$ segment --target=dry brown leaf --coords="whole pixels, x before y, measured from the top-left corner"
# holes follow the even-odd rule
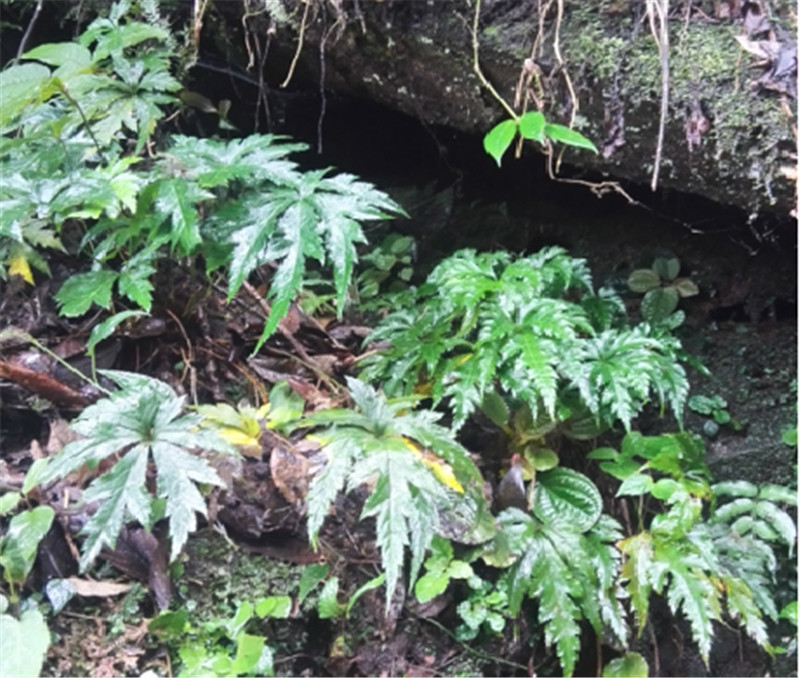
[[[130,584],[84,579],[76,577],[71,577],[66,580],[71,584],[74,589],[76,594],[83,597],[110,597],[126,593],[130,588]]]
[[[281,444],[277,444],[273,447],[270,457],[270,470],[274,484],[287,502],[294,503],[304,498],[308,489],[309,479],[309,462],[305,457],[293,451]]]
[[[46,449],[48,456],[54,456],[62,450],[65,445],[80,438],[78,434],[71,430],[67,421],[62,418],[57,418],[49,421],[49,426],[50,430]]]

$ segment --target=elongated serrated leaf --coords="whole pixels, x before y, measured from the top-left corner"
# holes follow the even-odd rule
[[[769,639],[765,622],[753,598],[753,594],[747,583],[737,578],[725,577],[724,581],[726,592],[726,602],[728,611],[734,618],[738,618],[744,626],[748,634],[762,647],[768,646]]]
[[[797,506],[798,495],[796,491],[788,487],[773,484],[769,484],[761,487],[758,491],[758,497],[761,499],[776,502],[781,502],[791,506]]]
[[[711,486],[712,492],[718,496],[725,496],[746,497],[755,498],[759,492],[757,485],[748,481],[740,480],[735,481],[727,481],[715,484]]]
[[[797,536],[797,528],[795,522],[790,515],[771,502],[767,501],[758,501],[754,508],[755,514],[761,517],[779,534],[782,539],[790,548],[790,552],[793,550]]]
[[[707,664],[710,653],[713,633],[712,621],[719,621],[721,614],[720,592],[706,574],[697,568],[688,568],[682,559],[679,552],[668,546],[658,553],[669,566],[670,582],[666,596],[673,613],[679,610],[685,615],[691,626],[693,640],[697,643],[701,656]]]
[[[190,533],[196,529],[197,523],[196,513],[206,516],[206,505],[196,483],[203,483],[220,486],[224,484],[212,467],[204,460],[172,445],[157,442],[152,445],[152,453],[158,470],[158,496],[166,499],[166,514],[170,522],[171,550],[170,560],[174,560],[180,552]]]
[[[333,267],[334,279],[337,296],[337,311],[340,318],[344,310],[348,289],[357,258],[355,243],[367,241],[361,228],[357,222],[340,216],[334,219],[327,219],[324,214],[320,225],[327,233],[327,247]]]
[[[499,167],[501,164],[502,156],[508,148],[516,135],[517,131],[517,123],[513,120],[506,120],[499,123],[484,136],[483,142],[484,150],[493,158]]]
[[[102,341],[113,335],[119,325],[129,318],[147,315],[141,311],[130,310],[120,312],[113,315],[93,327],[87,342],[87,352],[93,353],[97,344]]]
[[[619,547],[626,559],[621,570],[622,577],[627,580],[626,589],[631,598],[632,606],[636,616],[638,632],[640,636],[646,625],[649,609],[650,595],[652,587],[650,578],[653,558],[653,548],[651,536],[646,531],[620,541]]]
[[[89,519],[82,532],[87,535],[80,563],[82,572],[88,569],[104,546],[114,549],[118,534],[127,520],[136,519],[149,530],[151,518],[151,498],[147,491],[145,482],[148,456],[148,449],[143,446],[137,446],[115,463],[111,470],[94,481],[86,491],[84,498],[87,502],[101,501],[99,508]]]
[[[197,204],[202,200],[212,198],[213,195],[200,189],[193,184],[183,179],[166,179],[159,182],[155,204],[156,208],[171,219],[171,229],[170,238],[173,249],[184,256],[191,253],[196,245],[201,242],[198,223]]]
[[[329,444],[324,447],[327,458],[326,466],[311,480],[307,497],[307,531],[312,545],[316,546],[319,530],[329,510],[339,491],[343,489],[351,469],[352,460],[359,438],[354,439],[344,430]]]

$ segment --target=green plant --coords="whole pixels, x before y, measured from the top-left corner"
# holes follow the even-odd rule
[[[246,633],[245,628],[252,619],[287,618],[290,614],[293,601],[287,596],[269,596],[259,600],[254,604],[247,601],[240,603],[234,616],[229,619],[214,618],[195,625],[191,622],[188,610],[184,608],[177,611],[163,612],[149,623],[148,631],[163,640],[177,654],[179,661],[179,676],[211,675],[220,677],[250,675],[274,675],[272,648],[266,644],[265,636]]]
[[[649,668],[645,659],[638,652],[628,652],[621,657],[613,659],[604,666],[602,674],[603,678],[638,678],[649,675]]]
[[[317,606],[318,614],[321,619],[328,619],[349,618],[351,611],[359,599],[367,592],[383,585],[386,579],[386,574],[382,573],[368,581],[357,589],[344,604],[339,602],[339,579],[336,575],[326,581],[319,595]]]
[[[618,589],[619,553],[613,544],[622,536],[620,526],[611,518],[602,514],[602,501],[596,486],[586,477],[570,469],[555,468],[537,475],[532,512],[527,513],[515,508],[506,509],[497,517],[498,531],[493,540],[485,545],[481,555],[488,564],[509,569],[506,576],[509,614],[513,617],[518,615],[525,597],[535,598],[547,645],[554,645],[565,675],[572,675],[580,646],[580,622],[586,619],[599,637],[606,628],[622,644],[626,644],[627,628]]]
[[[676,257],[669,255],[657,257],[650,268],[633,270],[628,279],[628,286],[632,292],[643,294],[640,310],[643,319],[653,325],[664,324],[672,329],[678,326],[685,320],[682,312],[675,313],[679,299],[697,295],[699,290],[696,284],[688,278],[678,276],[680,269],[680,262]]]
[[[455,426],[459,427],[493,389],[505,397],[528,404],[534,421],[539,421],[541,412],[556,423],[570,419],[572,424],[593,422],[595,432],[619,419],[629,429],[632,419],[654,394],[663,406],[668,402],[679,419],[688,393],[688,380],[680,364],[680,342],[666,333],[654,334],[646,324],[630,329],[624,326],[620,299],[605,289],[594,295],[590,275],[584,260],[571,258],[562,248],[549,247],[527,257],[515,259],[506,252],[478,254],[471,250],[461,250],[438,265],[417,293],[413,304],[388,315],[376,328],[370,339],[391,341],[391,347],[368,360],[362,378],[382,381],[388,395],[421,391],[430,393],[435,404],[445,401],[452,412]]]
[[[85,503],[100,502],[98,509],[90,516],[82,531],[87,537],[83,547],[81,567],[84,571],[94,560],[104,546],[113,547],[123,525],[133,519],[149,529],[157,519],[168,519],[171,542],[171,559],[175,558],[196,526],[196,513],[206,515],[206,505],[201,490],[202,485],[224,485],[210,463],[197,451],[235,453],[234,449],[213,431],[198,429],[202,417],[196,414],[183,415],[184,398],[176,396],[169,386],[155,379],[118,371],[102,371],[103,375],[115,382],[121,389],[85,409],[71,424],[71,429],[84,437],[65,446],[46,468],[36,473],[39,485],[63,478],[85,465],[93,468],[112,458],[111,467],[92,480],[82,499]],[[147,490],[147,470],[151,458],[155,465],[157,484],[154,494]]]
[[[452,579],[468,579],[474,576],[471,565],[463,560],[455,559],[451,542],[440,537],[434,537],[430,546],[431,554],[424,562],[425,573],[415,582],[414,593],[417,600],[422,603],[427,602],[444,592]]]
[[[792,550],[796,537],[796,527],[793,520],[776,502],[796,505],[796,492],[774,485],[760,489],[750,483],[736,482],[712,485],[703,460],[704,448],[699,438],[685,433],[652,437],[627,434],[620,452],[602,447],[588,455],[601,461],[600,467],[623,481],[616,495],[638,497],[640,532],[618,542],[625,561],[620,572],[641,632],[647,619],[652,593],[664,595],[673,613],[681,612],[688,620],[702,657],[707,663],[713,636],[713,622],[722,620],[724,603],[728,616],[736,620],[760,645],[771,651],[764,618],[777,619],[772,577],[776,567],[775,544],[785,543]],[[647,496],[665,503],[665,510],[646,523],[642,503]],[[734,501],[722,503],[720,498],[734,496]],[[703,510],[707,504],[710,514]]]
[[[508,440],[509,453],[521,455],[526,473],[548,470],[558,465],[559,461],[557,453],[546,444],[546,436],[556,428],[556,423],[541,412],[539,420],[535,420],[528,404],[523,402],[513,413],[502,398],[494,390],[486,393],[480,407],[481,411],[496,425],[502,430]]]
[[[11,519],[5,532],[0,539],[0,565],[3,571],[3,577],[10,587],[10,601],[15,604],[20,600],[16,589],[24,584],[33,566],[37,553],[39,544],[50,529],[54,516],[54,510],[48,506],[38,506],[38,507],[20,512]],[[19,500],[18,493],[8,493],[3,496],[3,510],[0,515],[3,515],[14,508]]]
[[[563,125],[547,122],[543,113],[532,111],[517,117],[503,121],[494,126],[484,137],[483,143],[484,149],[500,166],[503,154],[518,135],[523,139],[528,139],[536,141],[543,145],[547,145],[552,141],[563,143],[570,146],[587,149],[597,153],[597,149],[591,141],[579,133]]]
[[[135,135],[134,153],[138,153],[152,136],[157,121],[163,117],[163,106],[177,103],[178,81],[169,74],[168,32],[157,26],[125,19],[131,4],[127,1],[113,5],[108,18],[95,20],[77,42],[44,44],[22,55],[23,62],[0,73],[3,96],[0,105],[0,157],[4,180],[0,192],[0,262],[0,275],[6,276],[5,267],[32,283],[31,264],[46,273],[50,269],[37,248],[62,249],[61,230],[67,220],[98,219],[103,213],[113,220],[126,210],[133,210],[143,180],[129,169],[136,161],[135,157],[120,157],[128,134]]]
[[[477,637],[482,630],[486,630],[493,634],[501,634],[505,627],[509,614],[508,596],[505,582],[501,579],[496,585],[484,580],[474,574],[468,578],[467,582],[471,590],[467,598],[459,603],[456,610],[462,622],[456,629],[456,638],[462,641],[470,641]]]
[[[42,614],[32,602],[28,600],[18,619],[9,613],[9,600],[0,593],[0,676],[36,676],[40,675],[45,655],[50,644],[50,632]]]
[[[451,499],[448,494],[464,495],[479,507],[482,503],[481,476],[468,454],[454,439],[450,431],[436,423],[440,416],[430,411],[412,411],[416,398],[406,398],[389,401],[361,381],[348,377],[348,386],[357,410],[335,409],[320,411],[308,417],[303,425],[326,427],[314,434],[322,442],[328,463],[312,480],[308,493],[308,533],[312,543],[316,544],[318,532],[338,492],[345,488],[350,491],[365,483],[372,487],[361,517],[375,517],[377,538],[386,579],[386,607],[392,599],[404,560],[406,545],[411,551],[410,588],[414,585],[426,552],[439,525],[438,512]]]
[[[726,425],[730,425],[734,431],[738,431],[742,429],[742,425],[736,420],[731,418],[730,414],[727,409],[727,400],[716,394],[712,396],[698,395],[691,396],[688,400],[688,407],[693,411],[699,414],[711,417],[703,426],[703,432],[711,438],[718,433],[720,426]]]
[[[226,403],[217,403],[213,405],[199,405],[194,408],[203,418],[203,426],[217,431],[221,437],[236,447],[244,455],[260,458],[262,453],[261,439],[264,429],[274,430],[284,434],[289,433],[303,415],[305,402],[301,396],[291,389],[287,382],[278,382],[270,391],[268,401],[257,410],[251,406],[245,405],[235,408]]]
[[[360,308],[368,310],[371,302],[375,303],[381,303],[375,298],[382,294],[406,290],[413,274],[413,265],[415,242],[413,238],[395,233],[390,233],[378,245],[360,258],[362,270],[357,277],[357,284]]]
[[[308,260],[331,266],[338,312],[342,313],[357,257],[355,244],[366,241],[359,222],[402,213],[402,209],[382,192],[348,174],[328,176],[326,170],[301,172],[285,156],[306,146],[265,134],[225,142],[174,135],[152,161],[138,157],[164,116],[163,105],[180,103],[174,92],[181,87],[170,73],[169,34],[161,27],[125,19],[132,5],[126,1],[113,6],[108,18],[94,21],[77,43],[46,44],[27,53],[24,58],[51,64],[55,71],[39,63],[23,63],[0,73],[4,94],[0,115],[0,167],[6,180],[0,190],[0,259],[8,270],[32,282],[31,264],[45,272],[49,270],[40,248],[63,249],[62,234],[67,224],[83,231],[79,249],[90,256],[92,269],[69,278],[55,296],[64,315],[80,316],[96,304],[109,310],[115,293],[147,312],[151,310],[157,262],[164,258],[204,258],[208,273],[225,266],[229,276],[228,293],[230,300],[253,271],[267,265],[275,268],[267,294],[272,306],[257,348],[269,337],[303,285]],[[135,134],[137,143],[127,144],[127,135]]]

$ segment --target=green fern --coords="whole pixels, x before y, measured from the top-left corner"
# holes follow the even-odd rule
[[[653,335],[645,325],[632,329],[619,326],[621,301],[605,289],[595,295],[585,261],[569,257],[562,248],[548,247],[533,255],[515,260],[507,253],[480,253],[465,249],[441,263],[418,291],[414,306],[391,313],[379,324],[370,339],[391,342],[391,348],[365,361],[364,378],[381,381],[389,394],[409,393],[428,385],[435,403],[446,402],[458,428],[493,389],[527,404],[535,419],[544,414],[556,422],[586,409],[600,429],[620,420],[628,430],[632,420],[653,396],[663,405],[669,404],[679,419],[688,391],[688,381],[680,363],[680,342],[668,335]]]
[[[91,468],[114,455],[120,455],[110,469],[92,481],[82,498],[86,504],[99,503],[98,508],[89,518],[82,532],[86,535],[81,562],[82,571],[88,568],[104,546],[113,548],[120,530],[127,522],[136,521],[148,529],[162,515],[168,520],[172,560],[178,555],[190,533],[196,529],[196,513],[206,515],[206,505],[198,485],[206,484],[222,486],[223,482],[205,459],[197,454],[198,450],[235,453],[234,449],[212,431],[199,429],[200,415],[183,415],[184,399],[176,396],[169,386],[155,379],[118,371],[102,371],[104,375],[118,384],[121,390],[85,409],[71,424],[71,429],[84,437],[65,446],[38,478],[40,484],[63,478],[86,464]],[[157,481],[156,496],[147,491],[146,475],[151,459],[154,463]]]
[[[408,546],[411,553],[410,580],[409,588],[413,587],[426,553],[439,526],[438,512],[449,500],[449,494],[467,495],[471,501],[482,502],[480,474],[466,451],[455,442],[450,432],[436,423],[440,416],[428,411],[412,412],[413,399],[388,401],[360,380],[348,379],[348,386],[357,410],[339,409],[321,411],[307,418],[304,425],[325,427],[315,435],[323,441],[328,464],[311,482],[308,494],[308,534],[314,544],[331,505],[341,490],[351,491],[364,484],[373,485],[360,517],[375,517],[377,540],[386,577],[386,601],[388,606],[394,594]]]
[[[784,543],[791,554],[797,535],[795,522],[777,502],[796,506],[796,494],[787,488],[771,485],[760,488],[743,480],[709,486],[702,443],[698,437],[683,433],[651,437],[629,434],[623,442],[621,453],[602,447],[588,456],[601,460],[601,468],[623,481],[617,495],[650,496],[665,502],[667,509],[656,515],[641,531],[618,544],[625,558],[621,574],[641,631],[646,622],[652,593],[664,595],[673,613],[682,613],[689,622],[702,657],[707,663],[713,639],[713,622],[723,620],[723,612],[741,623],[747,633],[763,647],[771,651],[764,618],[777,619],[774,574],[777,568],[776,546]],[[704,509],[706,501],[718,505],[708,518]]]
[[[484,548],[484,554],[492,564],[499,552],[507,550],[514,560],[507,575],[509,610],[511,617],[518,614],[525,597],[537,600],[539,621],[543,624],[546,642],[555,647],[565,675],[572,675],[580,648],[580,622],[586,618],[599,636],[606,627],[624,644],[627,634],[624,611],[618,596],[619,555],[612,544],[621,537],[621,527],[608,516],[601,516],[602,504],[598,490],[588,478],[572,470],[560,468],[538,474],[532,515],[513,508],[505,510],[497,518],[499,532],[495,540]]]

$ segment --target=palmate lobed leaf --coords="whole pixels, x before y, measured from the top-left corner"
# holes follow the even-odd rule
[[[482,401],[486,392],[499,386],[502,393],[525,402],[536,414],[541,408],[555,421],[557,411],[588,410],[600,431],[620,419],[627,429],[651,397],[671,406],[678,420],[690,386],[680,362],[680,343],[662,331],[656,335],[649,327],[608,327],[614,322],[624,320],[619,299],[607,290],[595,296],[585,260],[570,258],[562,248],[550,247],[528,257],[513,259],[508,253],[479,253],[464,249],[439,264],[416,294],[412,307],[392,312],[379,324],[371,338],[392,343],[390,348],[366,361],[365,375],[372,379],[384,379],[384,387],[391,395],[429,385],[435,403],[446,402],[457,429]],[[580,295],[580,303],[573,301],[575,293]]]
[[[377,476],[375,487],[365,503],[361,518],[375,517],[377,542],[380,549],[383,568],[386,573],[386,599],[387,609],[391,602],[404,560],[405,547],[411,543],[413,565],[409,587],[412,587],[423,558],[433,536],[437,521],[434,498],[441,488],[418,458],[410,452],[405,442],[399,438],[386,438],[369,446],[368,454],[364,455],[354,467],[348,480],[348,486],[352,489]]]
[[[121,390],[85,409],[70,426],[85,438],[69,444],[54,458],[39,478],[40,484],[64,477],[85,464],[95,465],[114,454],[120,455],[109,470],[93,480],[84,494],[85,501],[101,503],[83,530],[88,536],[81,561],[82,570],[88,568],[104,546],[113,547],[118,534],[125,523],[134,519],[149,529],[152,519],[153,497],[147,492],[145,478],[151,453],[155,462],[158,496],[166,500],[166,515],[172,540],[172,558],[176,557],[190,532],[196,528],[196,513],[205,514],[206,508],[197,484],[222,485],[222,481],[207,461],[189,452],[195,448],[235,454],[235,449],[211,431],[199,429],[200,415],[182,415],[185,399],[177,396],[167,384],[145,376],[115,371],[102,371],[104,375],[121,385]]]
[[[315,435],[322,440],[328,463],[311,482],[308,495],[308,531],[313,544],[331,504],[341,489],[351,491],[363,484],[375,484],[363,508],[362,518],[375,517],[377,539],[386,576],[387,607],[393,597],[404,561],[406,546],[411,550],[410,587],[414,583],[438,524],[438,507],[446,497],[451,481],[472,488],[479,485],[480,475],[466,451],[457,444],[448,430],[435,423],[441,415],[427,411],[416,412],[411,409],[417,398],[406,398],[391,402],[359,380],[349,379],[348,384],[354,401],[361,411],[335,410],[317,413],[306,418],[304,426],[323,424],[330,427]],[[438,481],[437,472],[446,467],[439,459],[447,463],[453,475]],[[464,496],[450,490],[454,496]]]
[[[545,524],[519,509],[511,508],[502,512],[497,519],[500,530],[494,541],[502,540],[516,557],[507,575],[509,611],[512,615],[519,614],[524,596],[529,596],[537,600],[539,621],[543,624],[546,642],[555,646],[565,675],[572,675],[580,646],[580,620],[587,618],[599,632],[603,621],[611,623],[615,631],[623,640],[627,632],[619,602],[609,603],[608,598],[615,595],[614,582],[616,575],[610,542],[620,531],[605,521],[597,533],[589,538],[579,529],[574,529],[567,521]],[[604,565],[602,581],[600,581],[591,561],[596,555]],[[596,599],[598,587],[604,591],[602,604]],[[491,552],[497,549],[493,544],[486,547]]]

